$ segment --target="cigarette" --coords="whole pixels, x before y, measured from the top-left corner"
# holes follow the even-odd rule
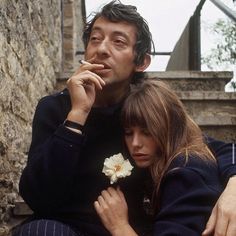
[[[83,65],[83,64],[88,65],[92,64],[84,60],[79,60],[79,63]]]

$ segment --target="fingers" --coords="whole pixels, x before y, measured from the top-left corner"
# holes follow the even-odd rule
[[[214,231],[215,226],[217,217],[217,204],[216,204],[212,211],[211,215],[208,221],[205,229],[202,234],[202,236],[204,236],[211,235]]]
[[[101,90],[102,88],[105,84],[104,80],[98,75],[94,72],[97,70],[100,70],[104,68],[104,65],[100,64],[92,64],[88,62],[84,62],[84,64],[82,60],[82,64],[83,63],[67,82],[69,85],[71,82],[72,81],[76,81],[77,84],[80,85],[84,86],[94,84],[96,88]]]
[[[110,205],[115,203],[115,201],[120,201],[120,197],[116,190],[114,188],[110,187],[106,190],[103,190],[101,193],[101,195],[108,204],[110,204]]]
[[[104,225],[112,235],[116,235],[111,232],[113,232],[117,231],[116,230],[128,225],[128,210],[127,206],[126,201],[123,201],[123,194],[120,190],[112,188],[114,187],[110,187],[106,190],[103,190],[98,198],[94,203],[94,207],[101,220]],[[120,235],[124,235],[123,232],[122,234],[118,234]]]
[[[122,192],[119,189],[119,191],[111,187],[110,186],[107,190],[103,190],[97,200],[98,204],[97,202],[96,205],[99,204],[101,206],[105,207],[105,208],[109,206],[114,205],[117,203],[115,202],[119,202],[123,201],[124,197]]]
[[[125,198],[125,197],[122,191],[121,192],[119,185],[117,188],[117,192],[121,199],[125,201],[126,201]]]
[[[85,71],[88,70],[93,72],[97,70],[100,70],[104,68],[104,65],[102,64],[92,64],[92,63],[88,61],[80,60],[81,65],[80,66],[76,72],[74,73],[75,75],[81,72],[81,71]]]
[[[94,207],[101,220],[103,223],[103,224],[108,230],[109,232],[109,228],[111,223],[110,219],[112,219],[113,218],[111,214],[112,214],[109,210],[109,209],[106,204],[104,200],[103,200],[102,197],[98,198],[98,200],[94,202]]]
[[[101,209],[100,205],[98,201],[95,201],[94,204],[95,209],[98,214],[100,215],[101,213]]]
[[[232,225],[229,224],[229,218],[224,214],[223,210],[219,207],[218,202],[213,209],[212,213],[207,223],[206,228],[202,234],[202,236],[213,235],[213,231],[214,233],[214,235],[225,235],[229,236],[231,235],[235,235],[235,230],[236,228]],[[232,232],[234,232],[234,234],[231,233]],[[230,232],[230,234],[228,233],[229,232]],[[230,225],[230,229],[229,227]]]
[[[96,203],[96,205],[100,212],[102,212],[102,210],[107,209],[108,209],[108,206],[106,202],[103,197],[103,196],[100,195],[97,200]]]
[[[222,209],[219,207],[218,207],[216,219],[215,234],[218,235],[228,235],[226,234],[229,221],[227,220],[229,219],[228,216],[224,215],[223,209]]]
[[[209,235],[220,236],[222,235],[227,236],[231,236],[236,235],[236,224],[235,226],[236,219],[236,215],[235,211],[236,207],[235,198],[236,200],[236,188],[235,190],[236,178],[232,176],[229,180],[227,185],[216,204],[213,210],[211,217],[210,217],[205,230],[202,234],[204,236]]]
[[[104,221],[104,217],[106,218],[111,214],[113,214],[110,211],[110,204],[108,204],[109,198],[111,197],[107,191],[105,189],[98,198],[97,201],[94,202],[94,206],[96,211],[103,219]]]
[[[98,212],[100,207],[99,208],[99,204],[98,201],[95,201],[94,204],[94,206],[97,212]]]
[[[105,84],[104,80],[103,80],[96,74],[92,72],[87,70],[88,71],[84,71],[78,74],[73,75],[72,77],[68,79],[67,83],[68,87],[70,85],[85,86],[85,87],[89,85],[94,85],[96,89],[97,89],[101,90]]]
[[[228,223],[227,234],[225,235],[230,236],[235,236],[236,234],[236,226],[235,221],[230,221],[229,225]]]

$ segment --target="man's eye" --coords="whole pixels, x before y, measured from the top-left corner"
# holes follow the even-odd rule
[[[91,37],[90,39],[91,41],[95,41],[98,40],[98,37]]]
[[[90,41],[93,42],[99,42],[101,39],[102,38],[96,35],[94,35],[90,37]]]
[[[118,46],[125,46],[126,45],[125,41],[119,39],[115,39],[117,40],[114,40],[114,43]]]
[[[121,40],[115,40],[116,44],[117,43],[123,44],[124,42]]]

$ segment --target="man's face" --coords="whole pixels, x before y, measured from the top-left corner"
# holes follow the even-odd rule
[[[134,63],[134,46],[136,42],[136,27],[132,25],[125,22],[112,22],[106,19],[107,18],[99,17],[95,22],[93,26],[87,48],[85,54],[85,59],[92,63],[100,64],[104,64],[104,69],[98,70],[94,72],[103,78],[107,85],[113,84],[121,85],[125,84],[129,84],[130,80],[137,69],[137,67]]]

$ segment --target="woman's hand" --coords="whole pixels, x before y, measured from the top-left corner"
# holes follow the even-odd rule
[[[133,230],[129,224],[128,219],[128,209],[126,201],[124,196],[122,192],[119,188],[115,189],[111,187],[110,187],[106,190],[102,191],[101,195],[98,197],[97,201],[94,202],[94,206],[97,213],[101,219],[102,222],[106,229],[114,236],[124,235],[129,236],[137,235],[134,230]]]

